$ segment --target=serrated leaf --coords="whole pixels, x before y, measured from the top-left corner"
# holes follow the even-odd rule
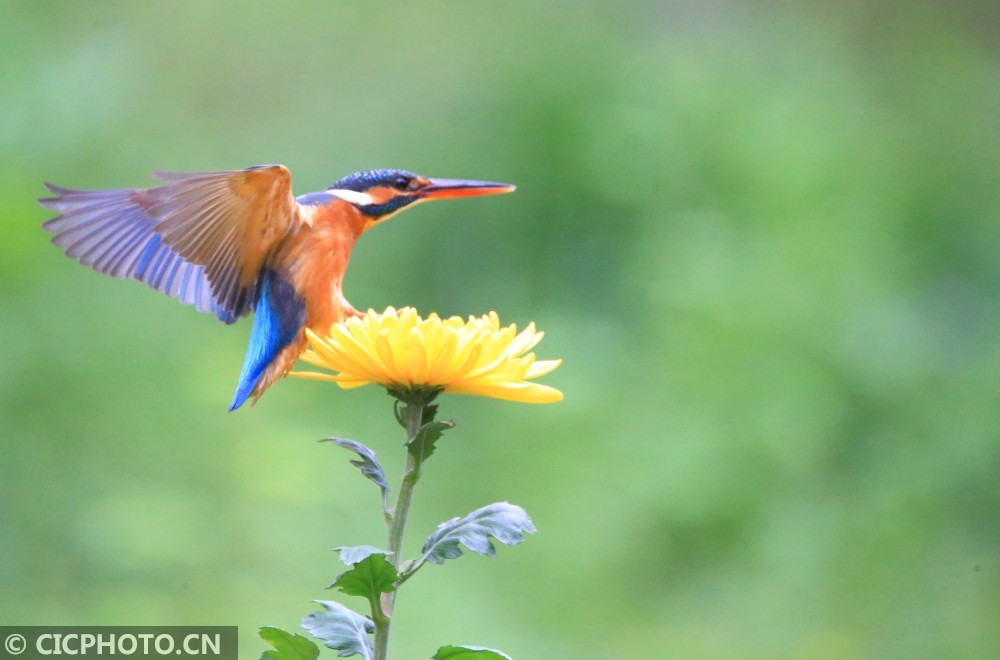
[[[383,469],[379,463],[373,450],[358,442],[350,439],[334,437],[324,439],[357,454],[361,460],[351,460],[350,463],[358,468],[364,476],[372,481],[382,489],[384,495],[389,489]]]
[[[395,582],[400,578],[395,568],[386,558],[390,553],[369,546],[341,548],[341,559],[353,568],[340,574],[328,588],[335,588],[348,595],[360,596],[377,601],[381,593],[395,591]]]
[[[480,508],[461,518],[454,518],[441,524],[428,538],[421,551],[429,562],[440,564],[446,559],[456,558],[463,555],[459,543],[474,552],[491,557],[495,555],[495,548],[491,542],[490,537],[509,545],[516,545],[524,540],[523,533],[535,533],[535,528],[529,516],[521,507],[505,502],[499,502]]]
[[[303,618],[301,625],[306,631],[323,641],[325,646],[338,651],[341,658],[358,654],[365,660],[371,660],[373,656],[371,641],[368,635],[374,632],[374,624],[367,618],[334,601],[313,601],[326,608],[326,612],[313,612]]]
[[[426,425],[434,421],[440,404],[426,404],[422,412],[421,425]]]
[[[462,646],[452,645],[447,645],[439,648],[431,660],[511,660],[510,656],[500,651],[483,647],[463,645]]]
[[[455,427],[455,422],[452,420],[443,420],[439,421],[431,421],[422,425],[414,437],[408,444],[408,449],[410,453],[415,455],[423,462],[432,455],[435,449],[435,442],[447,431]]]
[[[266,626],[259,629],[259,636],[273,646],[275,650],[267,650],[262,653],[261,658],[269,660],[317,660],[321,649],[307,638],[298,634],[289,632],[279,628]]]

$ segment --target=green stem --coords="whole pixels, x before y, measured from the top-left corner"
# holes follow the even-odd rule
[[[402,546],[405,527],[414,489],[420,475],[422,451],[410,447],[421,427],[425,404],[421,403],[410,403],[400,410],[400,418],[406,430],[408,448],[405,468],[396,504],[387,517],[388,525],[388,545],[387,550],[391,553],[390,560],[398,572],[402,562]],[[389,637],[397,590],[383,595],[381,607],[377,608],[373,605],[373,620],[375,627],[374,660],[387,660]]]

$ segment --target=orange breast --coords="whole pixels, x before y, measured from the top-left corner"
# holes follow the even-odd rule
[[[306,322],[309,327],[325,333],[329,331],[329,326],[355,311],[343,296],[342,285],[354,245],[363,230],[365,219],[353,206],[345,202],[337,200],[328,205],[316,208],[311,217],[311,223],[303,225],[297,233],[287,239],[287,243],[279,252],[276,267],[306,303]]]

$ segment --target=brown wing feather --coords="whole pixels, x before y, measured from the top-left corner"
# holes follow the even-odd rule
[[[155,173],[166,185],[138,192],[149,216],[156,221],[156,231],[170,248],[190,263],[203,266],[217,303],[228,310],[241,310],[247,306],[259,273],[276,245],[298,221],[289,170],[281,165],[251,167],[246,170],[193,174]]]

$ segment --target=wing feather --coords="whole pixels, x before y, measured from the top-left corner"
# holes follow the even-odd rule
[[[253,308],[260,273],[277,244],[300,222],[296,203],[291,192],[290,174],[283,165],[256,166],[245,170],[188,174],[155,172],[165,185],[147,189],[77,190],[46,184],[55,197],[39,200],[44,206],[61,214],[43,225],[55,234],[52,240],[71,257],[99,271],[116,277],[135,279],[229,323]]]

